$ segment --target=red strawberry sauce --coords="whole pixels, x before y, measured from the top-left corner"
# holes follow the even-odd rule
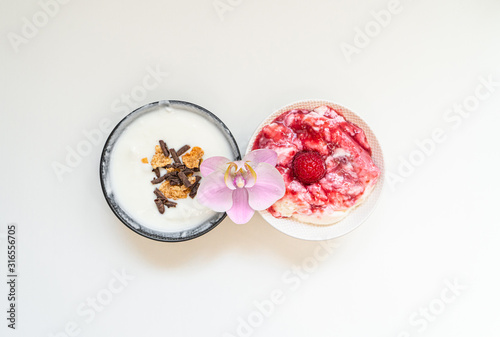
[[[253,145],[253,149],[265,148],[275,150],[278,154],[278,161],[277,168],[284,178],[286,189],[285,196],[267,210],[275,217],[291,216],[291,214],[281,214],[277,205],[294,204],[293,214],[310,215],[318,216],[325,212],[343,211],[357,205],[364,192],[375,184],[380,174],[371,157],[371,149],[363,130],[354,124],[348,121],[339,113],[329,107],[321,106],[312,111],[304,110],[293,110],[283,113],[260,131]]]

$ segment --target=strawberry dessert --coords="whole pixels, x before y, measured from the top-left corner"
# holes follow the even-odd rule
[[[285,195],[267,210],[276,218],[286,218],[291,217],[298,221],[321,225],[333,224],[343,218],[370,194],[380,175],[380,171],[374,163],[371,156],[371,149],[363,130],[347,120],[339,113],[327,106],[321,106],[311,111],[296,109],[283,113],[263,128],[257,136],[252,149],[271,149],[277,152],[278,156],[277,168],[284,178],[286,189]]]

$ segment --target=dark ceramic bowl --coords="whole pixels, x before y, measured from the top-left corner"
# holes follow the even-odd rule
[[[196,113],[215,125],[225,137],[230,145],[234,160],[240,160],[241,156],[236,141],[228,128],[219,118],[209,111],[197,105],[188,102],[172,100],[164,100],[145,105],[135,110],[122,119],[113,130],[105,143],[100,162],[100,176],[101,186],[106,200],[110,208],[120,221],[133,231],[143,236],[154,240],[168,242],[176,242],[189,240],[200,236],[208,232],[217,226],[226,216],[226,212],[219,212],[211,218],[195,227],[190,229],[176,232],[165,232],[152,229],[145,226],[137,221],[124,211],[116,201],[113,191],[110,187],[109,176],[109,167],[111,154],[115,144],[124,130],[138,118],[150,112],[154,111],[161,106],[171,107]]]

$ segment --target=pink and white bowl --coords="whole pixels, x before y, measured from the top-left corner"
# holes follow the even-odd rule
[[[363,130],[366,135],[369,144],[372,150],[372,159],[375,164],[380,170],[380,175],[377,182],[370,193],[362,203],[351,210],[347,216],[338,222],[328,225],[315,225],[298,221],[292,218],[275,218],[271,213],[265,210],[259,212],[265,220],[278,230],[290,236],[301,239],[310,240],[326,240],[335,238],[341,236],[350,232],[362,224],[369,216],[375,208],[382,191],[384,183],[384,161],[382,151],[380,145],[373,132],[363,119],[350,110],[342,106],[327,100],[304,100],[289,104],[275,111],[261,123],[252,136],[247,147],[246,153],[250,152],[257,137],[262,129],[276,118],[286,112],[296,109],[300,109],[313,110],[321,106],[327,106],[344,116],[346,120],[355,124]]]

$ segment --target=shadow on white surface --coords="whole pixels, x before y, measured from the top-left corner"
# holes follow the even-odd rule
[[[267,223],[259,214],[255,214],[249,223],[242,225],[235,224],[228,218],[207,234],[192,240],[175,243],[159,242],[145,238],[133,232],[116,220],[111,225],[121,226],[123,231],[128,232],[123,242],[136,250],[138,254],[143,255],[145,263],[153,264],[160,268],[175,268],[199,259],[210,261],[228,252],[242,252],[246,254],[259,253],[257,254],[269,253],[280,256],[291,264],[301,263],[305,256],[309,255],[312,249],[318,245],[318,241],[308,241],[292,238],[280,232]],[[333,240],[342,240],[341,237]]]

